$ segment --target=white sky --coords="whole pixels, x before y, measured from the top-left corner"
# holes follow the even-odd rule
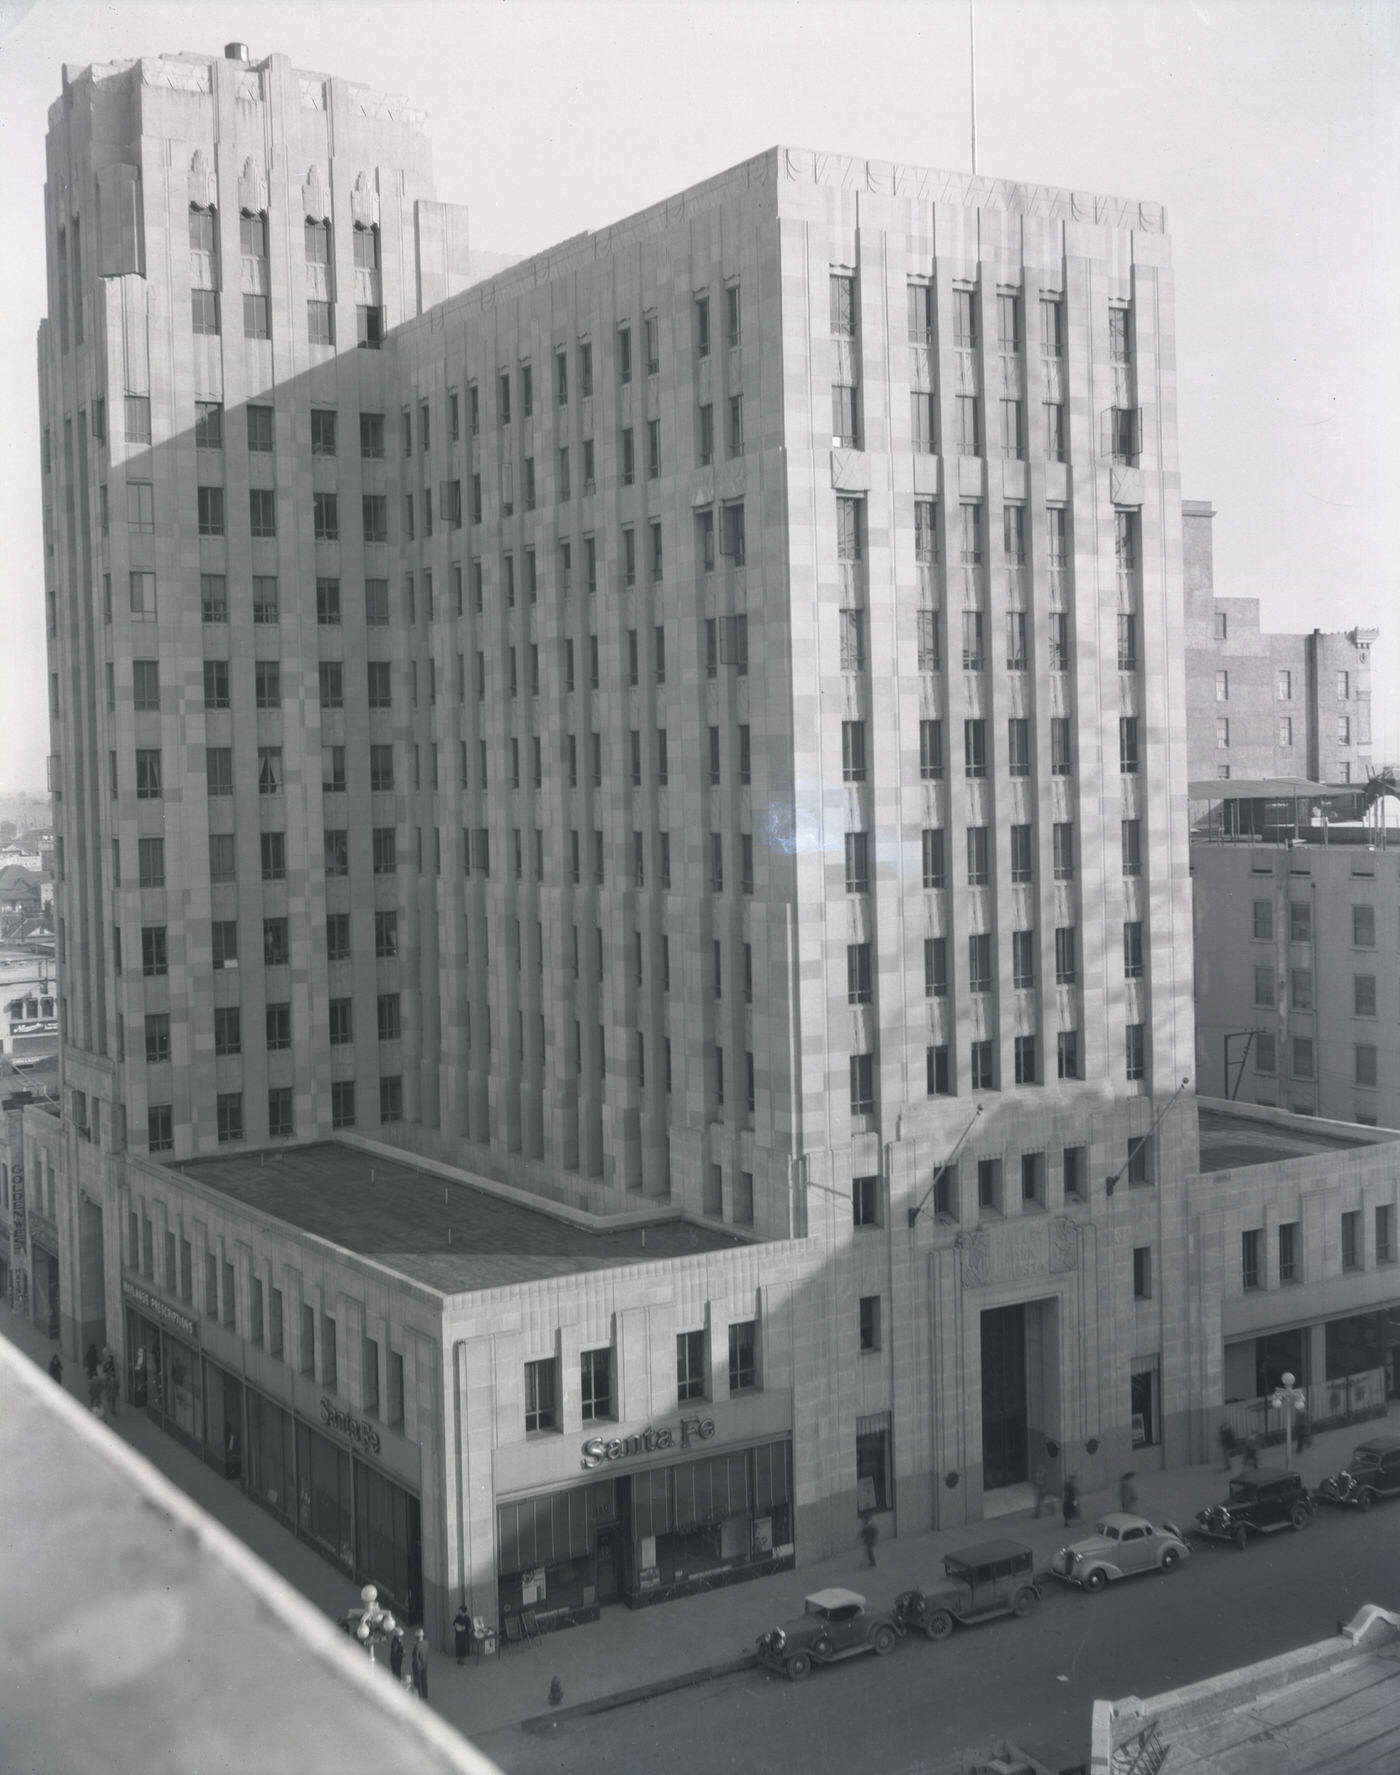
[[[1216,590],[1261,599],[1266,628],[1381,626],[1375,687],[1396,683],[1400,646],[1393,512],[1400,479],[1400,0],[1185,0],[977,0],[979,171],[1160,201],[1167,205],[1176,272],[1182,493],[1216,504]],[[381,4],[192,0],[176,5],[0,0],[0,116],[0,195],[7,218],[0,314],[0,790],[43,787],[47,735],[34,340],[45,304],[42,195],[47,106],[59,95],[61,65],[186,49],[218,54],[228,39],[408,97],[428,110],[439,198],[468,203],[477,245],[525,253],[619,218],[780,141],[956,170],[969,166],[968,6],[961,0],[916,4],[706,3],[493,3],[477,0]],[[1400,758],[1400,696],[1382,710],[1376,757]]]

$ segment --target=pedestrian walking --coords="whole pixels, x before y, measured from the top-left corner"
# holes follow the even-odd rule
[[[102,1381],[103,1400],[108,1416],[114,1419],[117,1415],[118,1385],[114,1362],[112,1368],[104,1370]]]
[[[133,1404],[143,1409],[148,1404],[148,1372],[146,1364],[146,1352],[144,1346],[137,1349],[134,1361],[132,1378]]]
[[[1066,1528],[1075,1519],[1078,1513],[1077,1484],[1075,1474],[1069,1474],[1065,1479],[1062,1492],[1061,1505],[1063,1521]]]
[[[1120,1510],[1124,1513],[1130,1513],[1135,1510],[1137,1502],[1137,1494],[1133,1483],[1134,1475],[1131,1470],[1123,1474],[1119,1482],[1119,1490]]]
[[[55,1351],[48,1366],[48,1371],[52,1379],[62,1387],[63,1381],[63,1366],[60,1353]]]
[[[105,1419],[104,1398],[104,1381],[100,1373],[95,1373],[89,1381],[88,1386],[89,1405],[94,1414]]]
[[[389,1658],[391,1673],[395,1679],[402,1679],[405,1653],[404,1635],[401,1629],[396,1629],[390,1641]]]
[[[1048,1473],[1044,1464],[1039,1462],[1034,1469],[1032,1479],[1035,1500],[1033,1515],[1038,1519],[1042,1513],[1042,1509],[1048,1507]]]
[[[457,1663],[459,1667],[464,1665],[471,1649],[473,1624],[465,1597],[453,1619],[454,1646]]]
[[[1221,1422],[1218,1433],[1218,1439],[1224,1460],[1224,1472],[1230,1472],[1233,1458],[1237,1450],[1236,1438],[1232,1428],[1228,1422]]]
[[[1259,1456],[1257,1439],[1251,1434],[1245,1438],[1243,1449],[1242,1470],[1246,1468],[1259,1469]]]
[[[424,1630],[420,1627],[415,1632],[411,1661],[413,1684],[423,1701],[428,1701],[428,1668],[429,1654]]]
[[[872,1514],[867,1513],[863,1520],[859,1535],[864,1548],[865,1557],[862,1563],[864,1567],[874,1568],[877,1564],[875,1550],[879,1537],[879,1531]]]
[[[98,1365],[98,1354],[95,1344],[90,1342],[84,1354],[84,1365],[89,1381],[93,1378],[97,1371]]]

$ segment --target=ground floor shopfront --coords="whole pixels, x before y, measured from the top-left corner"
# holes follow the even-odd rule
[[[596,1618],[601,1607],[619,1601],[635,1608],[789,1568],[794,1564],[792,1438],[783,1438],[754,1445],[588,1479],[571,1486],[500,1503],[497,1508],[497,1584],[502,1636],[513,1637],[510,1616],[529,1609],[541,1627],[557,1627]]]
[[[1223,1421],[1238,1435],[1271,1436],[1278,1428],[1278,1410],[1270,1402],[1287,1374],[1304,1394],[1303,1421],[1318,1428],[1383,1414],[1388,1398],[1400,1397],[1400,1307],[1388,1307],[1353,1315],[1280,1328],[1249,1338],[1233,1340],[1225,1345]]]
[[[123,1280],[125,1395],[128,1401],[347,1575],[354,1585],[373,1581],[392,1608],[410,1622],[422,1619],[423,1593],[421,1513],[419,1497],[373,1464],[379,1431],[323,1398],[314,1420],[290,1401],[280,1401],[202,1349],[200,1320],[128,1279]]]

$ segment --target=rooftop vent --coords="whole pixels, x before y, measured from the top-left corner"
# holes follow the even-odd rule
[[[247,44],[235,41],[225,45],[224,52],[225,59],[246,63],[250,60]]]

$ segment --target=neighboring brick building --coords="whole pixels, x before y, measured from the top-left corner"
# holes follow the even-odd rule
[[[1261,600],[1215,594],[1211,526],[1215,513],[1207,501],[1182,501],[1186,605],[1186,684],[1190,780],[1203,783],[1209,780],[1304,779],[1326,784],[1364,784],[1372,762],[1370,652],[1377,630],[1354,628],[1345,632],[1273,633],[1261,631]]]

